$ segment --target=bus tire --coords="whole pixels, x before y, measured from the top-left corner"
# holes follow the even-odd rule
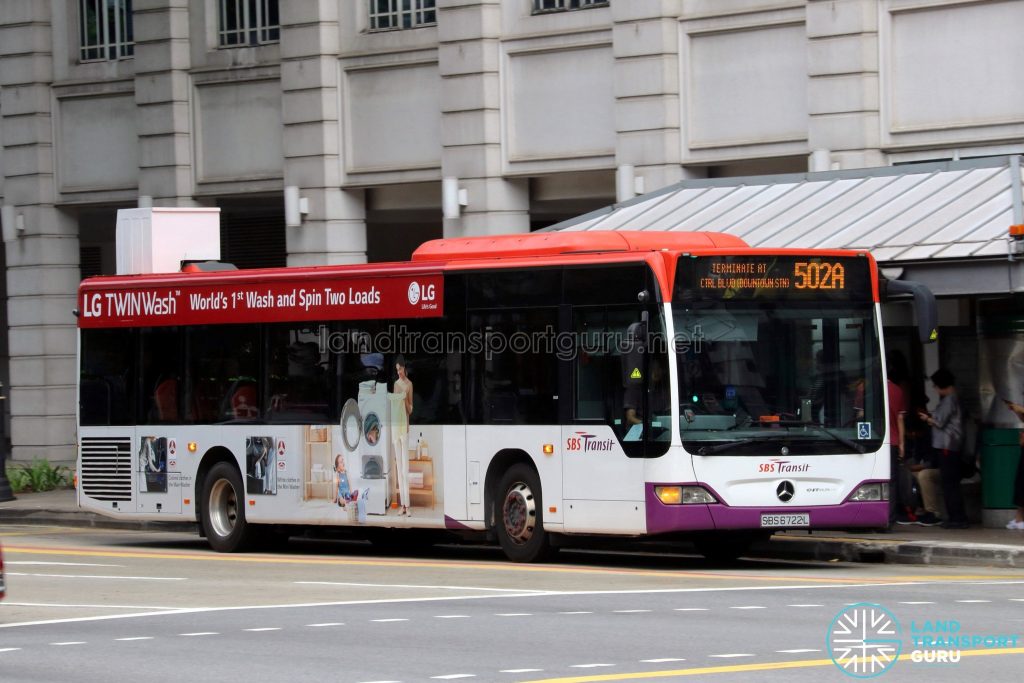
[[[245,550],[253,543],[254,531],[245,518],[244,502],[245,498],[241,477],[237,469],[228,462],[220,462],[212,467],[204,480],[203,493],[202,526],[209,545],[218,552],[239,552]]]
[[[519,462],[506,470],[499,480],[495,500],[495,530],[503,551],[510,560],[517,562],[537,562],[549,558],[556,551],[543,527],[542,512],[542,494],[539,478],[534,468]]]

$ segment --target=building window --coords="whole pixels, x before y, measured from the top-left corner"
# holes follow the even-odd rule
[[[80,57],[82,61],[116,60],[132,57],[134,53],[132,11],[132,0],[80,0]]]
[[[435,0],[369,0],[369,28],[373,31],[381,30],[406,29],[437,24]]]
[[[219,0],[219,47],[252,46],[280,42],[280,26],[278,6],[278,0]]]
[[[533,10],[535,14],[539,13],[554,12],[581,9],[602,6],[608,6],[610,0],[533,0]]]

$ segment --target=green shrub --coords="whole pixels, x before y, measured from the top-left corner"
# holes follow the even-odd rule
[[[34,459],[31,464],[7,466],[7,474],[12,490],[16,493],[31,491],[40,492],[69,487],[71,479],[71,471],[66,467],[52,465],[44,459]]]

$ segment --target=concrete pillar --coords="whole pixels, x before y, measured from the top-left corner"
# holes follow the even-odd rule
[[[830,167],[853,168],[885,166],[887,162],[880,148],[878,4],[876,0],[807,0],[806,21],[808,41],[808,103],[810,116],[808,138],[810,150],[831,150]]]
[[[681,120],[678,56],[680,48],[679,19],[682,9],[680,0],[642,0],[630,2],[612,2],[610,6],[613,20],[614,77],[616,101],[616,163],[618,167],[631,166],[637,182],[636,193],[641,194],[678,182],[686,177],[681,162]]]
[[[309,213],[304,216],[301,226],[286,228],[288,265],[304,265],[362,263],[366,261],[366,231],[364,190],[342,190],[341,153],[339,134],[339,56],[338,2],[327,0],[310,1],[280,3],[281,41],[281,72],[284,137],[284,186],[298,186],[299,196],[309,199]]]
[[[442,176],[458,178],[459,187],[467,190],[468,205],[461,207],[461,217],[444,219],[444,236],[480,235],[530,231],[528,179],[507,179],[502,177],[503,169],[501,143],[501,93],[499,71],[501,56],[500,39],[502,22],[500,0],[438,0],[439,69],[442,80]]]
[[[8,329],[10,352],[10,382],[9,403],[13,460],[27,461],[37,457],[68,464],[75,459],[75,377],[76,330],[73,312],[79,275],[77,225],[73,218],[55,207],[50,86],[53,80],[51,3],[28,0],[6,0],[0,13],[0,139],[3,145],[3,204],[14,207],[14,218],[25,227],[6,240]]]
[[[189,68],[191,64],[189,49],[189,0],[136,0],[133,4],[134,37],[135,97],[137,109],[139,157],[139,195],[151,197],[153,206],[193,206],[198,204],[192,199],[192,160]]]

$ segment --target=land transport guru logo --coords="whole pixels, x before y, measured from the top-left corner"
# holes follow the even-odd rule
[[[835,666],[853,678],[870,678],[878,676],[892,668],[899,659],[903,648],[903,629],[894,614],[881,605],[873,603],[857,603],[842,610],[831,622],[826,637],[829,654]],[[1017,648],[1020,639],[1018,635],[1006,633],[966,633],[960,621],[953,619],[910,620],[909,638],[911,650],[901,658],[916,666],[959,665],[965,648],[971,651]]]
[[[883,606],[872,603],[858,603],[847,607],[836,615],[829,627],[826,642],[829,654],[836,667],[849,676],[856,678],[873,678],[889,670],[898,659],[902,648],[902,629],[896,617]]]

